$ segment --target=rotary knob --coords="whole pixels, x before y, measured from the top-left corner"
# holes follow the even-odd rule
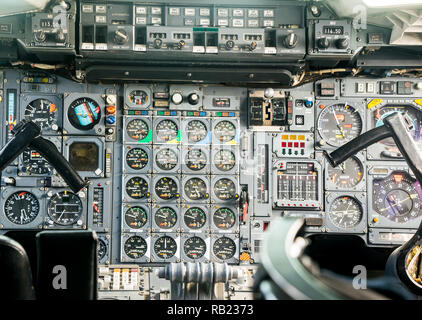
[[[348,39],[344,38],[341,38],[336,41],[336,47],[339,49],[347,49],[349,45],[349,43]]]
[[[192,93],[188,96],[188,100],[189,104],[194,105],[198,104],[199,102],[199,95],[195,93]]]
[[[318,41],[318,47],[322,49],[327,49],[330,45],[330,40],[324,37],[325,38],[320,38]]]
[[[181,93],[177,92],[175,93],[171,96],[171,100],[173,104],[178,105],[182,103],[183,99],[183,97]]]
[[[235,44],[236,43],[232,40],[228,40],[227,42],[226,40],[225,46],[227,50],[232,50],[234,48]]]
[[[159,49],[162,47],[163,41],[161,39],[157,38],[155,40],[154,38],[153,44],[154,48]]]
[[[284,46],[287,48],[291,49],[297,46],[298,38],[296,34],[294,33],[290,33],[289,35],[285,36],[284,41]]]
[[[127,32],[123,29],[119,29],[115,31],[114,38],[115,43],[121,45],[125,44],[128,40],[129,37],[128,36]]]

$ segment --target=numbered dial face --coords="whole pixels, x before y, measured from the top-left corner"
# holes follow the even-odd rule
[[[185,241],[185,242],[183,247],[185,255],[191,259],[198,259],[204,256],[206,252],[207,246],[205,242],[202,238],[198,237],[195,236],[190,238]]]
[[[362,130],[362,120],[357,110],[347,104],[337,104],[324,108],[320,115],[318,121],[318,130],[323,140],[328,144],[332,146],[340,146],[348,142],[358,136]]]
[[[191,200],[200,200],[207,199],[209,196],[207,192],[207,186],[205,182],[200,178],[192,178],[188,180],[187,180],[184,187],[184,191],[186,196]]]
[[[42,130],[51,128],[52,124],[56,124],[58,113],[58,109],[54,103],[46,99],[36,99],[27,105],[24,115],[26,120],[30,120],[36,123]]]
[[[97,251],[98,261],[100,261],[106,256],[107,250],[107,246],[103,239],[98,239],[98,246]]]
[[[155,187],[155,192],[159,198],[163,199],[164,200],[170,200],[175,198],[178,197],[178,187],[176,181],[171,178],[167,177],[163,177],[156,182]]]
[[[421,196],[418,191],[418,188],[420,190],[419,184],[406,173],[394,173],[383,180],[374,182],[374,208],[378,213],[395,222],[400,223],[404,223],[414,219],[421,215]]]
[[[190,170],[195,171],[199,171],[203,169],[207,164],[207,157],[205,153],[200,149],[191,149],[186,155],[186,165]]]
[[[145,226],[148,220],[147,213],[142,207],[137,206],[129,208],[125,213],[125,216],[124,216],[126,224],[131,228],[135,229],[139,229]]]
[[[88,130],[92,129],[95,125],[99,123],[101,119],[101,111],[100,107],[97,102],[89,98],[84,97],[76,100],[70,104],[68,111],[68,118],[72,125],[76,128],[80,130]]]
[[[207,135],[207,128],[205,124],[202,121],[198,120],[193,120],[188,123],[187,128],[188,142],[193,143],[199,142],[205,139]]]
[[[236,218],[235,214],[231,209],[227,208],[218,208],[214,213],[213,218],[213,222],[216,227],[220,229],[225,230],[232,228],[235,224],[236,222]]]
[[[148,95],[145,91],[141,90],[134,90],[129,94],[128,99],[131,104],[138,106],[143,106],[147,104],[148,102]]]
[[[217,141],[222,142],[229,142],[233,140],[235,138],[236,134],[236,128],[234,124],[228,121],[221,121],[215,126],[214,130],[214,134],[217,139]]]
[[[359,224],[362,219],[362,209],[360,204],[356,199],[351,197],[345,196],[346,197],[341,197],[334,200],[330,207],[328,215],[332,223],[339,228],[345,229],[349,229],[354,227]]]
[[[231,238],[225,237],[221,237],[214,242],[213,247],[212,249],[214,254],[218,259],[222,260],[226,260],[230,259],[235,256],[236,250],[236,246],[235,242]]]
[[[235,156],[233,152],[228,150],[219,150],[214,156],[214,163],[217,168],[221,171],[229,171],[233,169],[236,164],[236,160]]]
[[[131,139],[140,141],[146,138],[149,132],[149,128],[147,123],[144,121],[140,119],[134,119],[127,123],[126,130],[127,134]]]
[[[39,152],[26,148],[23,153],[22,156],[24,170],[28,173],[32,174],[41,175],[49,174],[51,173],[53,169],[49,163],[41,156]]]
[[[158,138],[162,141],[167,141],[165,142],[171,141],[177,138],[178,134],[178,127],[176,123],[170,120],[161,120],[156,127],[156,134]]]
[[[134,199],[141,199],[147,197],[148,197],[148,184],[146,180],[140,177],[134,177],[130,179],[129,179],[126,184],[126,192],[128,196]]]
[[[170,207],[162,207],[156,211],[154,216],[155,222],[158,227],[162,229],[170,229],[174,227],[176,225],[177,221],[177,214],[175,210]]]
[[[5,202],[4,209],[5,214],[9,221],[15,224],[22,225],[28,224],[33,221],[38,216],[40,208],[39,202],[35,196],[31,193],[24,191],[18,191],[9,196]]]
[[[207,222],[207,218],[205,213],[201,208],[193,207],[194,208],[190,208],[185,212],[184,217],[184,221],[186,226],[190,229],[194,230],[201,229],[206,223]]]
[[[67,191],[62,191],[52,196],[49,202],[48,209],[48,213],[51,219],[56,223],[60,225],[71,225],[78,221],[82,214],[83,206],[79,196],[71,192]]]
[[[162,149],[157,152],[155,159],[157,165],[161,170],[165,170],[166,171],[174,169],[178,163],[178,157],[177,152],[171,149],[167,148],[166,149]]]
[[[351,157],[342,163],[338,166],[334,168],[330,165],[329,165],[328,169],[329,180],[339,188],[343,189],[347,189],[355,187],[362,179],[363,175],[363,166],[361,162],[355,157]]]
[[[233,181],[227,178],[223,178],[219,180],[214,184],[214,193],[217,197],[218,199],[223,200],[231,200],[235,198],[236,196],[236,187]]]
[[[169,236],[163,236],[159,238],[155,241],[154,247],[154,251],[157,256],[163,259],[168,259],[172,257],[176,254],[177,248],[177,244],[175,240]]]
[[[140,170],[146,167],[149,158],[147,152],[141,148],[134,148],[130,150],[129,150],[126,155],[126,162],[128,166],[132,169],[136,170]]]
[[[147,250],[147,243],[144,238],[143,238],[139,236],[133,236],[129,238],[125,241],[124,247],[124,251],[127,256],[133,259],[138,259],[142,257],[146,254]]]

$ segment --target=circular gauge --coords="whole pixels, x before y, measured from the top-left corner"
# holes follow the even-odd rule
[[[235,256],[236,250],[236,245],[234,240],[230,238],[226,237],[221,237],[214,242],[213,247],[212,249],[214,254],[218,259],[223,260],[227,260]]]
[[[167,177],[163,177],[156,182],[155,187],[155,192],[159,198],[163,199],[164,200],[170,200],[174,198],[178,197],[178,187],[176,181],[171,178]]]
[[[236,187],[233,181],[227,178],[222,178],[217,181],[214,185],[214,193],[217,197],[218,199],[223,200],[231,200],[235,198],[236,196]]]
[[[205,153],[200,149],[192,149],[187,152],[185,160],[186,160],[186,165],[190,170],[195,171],[199,171],[203,169],[207,164],[207,157]]]
[[[143,106],[147,104],[148,102],[148,95],[145,91],[141,90],[134,90],[129,94],[128,99],[131,104],[138,106]]]
[[[97,253],[98,261],[100,261],[106,256],[107,250],[107,246],[103,239],[100,239],[99,237],[98,242]]]
[[[126,131],[128,135],[131,139],[140,141],[146,138],[149,132],[149,128],[147,123],[144,121],[140,119],[135,119],[130,121],[129,121],[126,127]]]
[[[235,225],[236,221],[236,217],[234,212],[231,209],[227,208],[219,208],[214,212],[213,217],[213,222],[214,224],[218,229],[227,230],[231,228]]]
[[[207,192],[207,186],[205,182],[200,178],[192,178],[188,180],[187,180],[184,186],[184,191],[186,196],[191,200],[201,200],[206,199],[210,196]]]
[[[57,106],[49,100],[45,99],[36,99],[27,105],[24,114],[25,119],[30,120],[36,123],[42,130],[46,129],[51,128],[52,125],[56,123],[58,112]]]
[[[381,181],[374,184],[374,203],[376,211],[387,218],[398,223],[404,223],[416,218],[422,214],[421,207],[421,197],[417,190],[419,188],[418,183],[413,180],[407,173],[394,173],[393,174]]]
[[[165,170],[166,171],[174,169],[178,163],[178,157],[177,153],[174,150],[167,148],[158,151],[155,157],[155,160],[157,165],[161,170]]]
[[[20,225],[24,225],[29,223],[35,220],[39,213],[40,207],[39,202],[36,197],[32,193],[24,191],[18,191],[9,196],[5,202],[4,207],[4,211],[6,216],[12,223]]]
[[[141,207],[137,206],[129,208],[126,212],[124,216],[125,220],[127,226],[134,229],[139,229],[146,225],[148,219],[147,214],[147,212]]]
[[[201,141],[205,139],[207,135],[207,128],[205,124],[202,121],[198,120],[192,120],[188,123],[187,127],[187,131],[188,141],[191,143],[195,143]]]
[[[156,255],[163,259],[168,259],[172,257],[176,254],[177,248],[177,244],[176,242],[172,237],[168,236],[163,236],[159,238],[155,241],[154,247],[154,251]]]
[[[169,207],[160,207],[155,213],[154,217],[156,225],[162,229],[169,229],[173,228],[176,224],[177,220],[177,214],[175,210]]]
[[[342,189],[349,189],[354,187],[362,180],[363,174],[363,166],[361,162],[355,157],[351,157],[336,167],[334,169],[330,164],[328,167],[328,174],[330,181],[338,187]]]
[[[88,130],[92,129],[95,125],[99,123],[101,119],[101,111],[100,107],[97,102],[90,98],[83,97],[76,100],[70,104],[68,111],[68,118],[72,125],[76,128],[80,130]]]
[[[174,140],[178,135],[178,127],[176,123],[171,120],[166,119],[159,122],[156,127],[156,134],[159,140],[168,142]]]
[[[215,136],[219,142],[229,142],[233,140],[235,138],[236,134],[236,128],[234,124],[229,121],[221,121],[215,126],[214,131]]]
[[[236,160],[235,156],[233,152],[229,150],[219,150],[214,156],[214,163],[217,168],[222,171],[229,171],[234,168],[235,164],[236,164]]]
[[[31,174],[42,175],[49,174],[51,173],[53,169],[51,165],[42,157],[38,151],[32,150],[28,148],[27,148],[22,152],[23,169],[26,172]]]
[[[60,225],[71,225],[75,223],[81,217],[83,208],[82,203],[78,195],[68,191],[61,191],[52,196],[49,202],[48,209],[48,213],[51,219],[56,223]]]
[[[128,196],[134,199],[140,199],[144,198],[148,196],[148,184],[146,180],[140,177],[133,177],[126,182],[126,192]]]
[[[323,109],[319,116],[318,123],[318,130],[323,140],[328,144],[332,146],[340,146],[348,142],[358,136],[362,130],[362,119],[356,109],[346,104],[335,104]]]
[[[184,246],[183,247],[185,255],[191,259],[198,259],[204,256],[206,252],[207,247],[205,242],[202,238],[195,236],[188,239],[184,242]]]
[[[132,148],[127,152],[126,157],[126,162],[129,167],[135,170],[140,170],[144,168],[145,168],[148,163],[149,158],[147,152],[141,148]]]
[[[125,241],[124,246],[124,251],[126,255],[130,258],[134,259],[138,259],[144,256],[147,250],[147,243],[144,238],[143,238],[139,236],[132,236]]]
[[[190,229],[194,230],[201,229],[205,224],[207,220],[207,218],[205,212],[200,208],[196,207],[192,207],[187,210],[184,214],[184,221],[186,226]]]
[[[344,196],[336,199],[332,203],[328,214],[329,218],[333,224],[339,228],[345,229],[349,229],[354,227],[359,224],[362,218],[362,210],[361,206],[358,201],[354,198],[348,196]]]

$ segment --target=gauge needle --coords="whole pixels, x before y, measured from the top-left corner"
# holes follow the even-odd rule
[[[396,202],[393,196],[393,199],[391,199],[388,197],[387,196],[387,201],[389,205],[393,211],[394,214],[394,208],[400,204],[407,201],[408,200],[414,198],[411,196],[408,197],[400,201]],[[382,212],[387,210],[387,208],[384,208],[379,210],[382,211]]]
[[[334,115],[337,125],[338,129],[339,129],[341,134],[344,140],[345,137],[345,134],[343,128],[341,127],[339,122],[338,119],[337,115],[334,109],[333,110]]]
[[[65,208],[57,220],[58,221],[62,220],[61,219],[61,218],[65,212]]]

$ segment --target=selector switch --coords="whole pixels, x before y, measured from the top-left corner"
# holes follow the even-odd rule
[[[298,38],[296,34],[294,33],[290,33],[290,34],[284,37],[284,46],[287,48],[291,49],[296,47],[298,40]]]
[[[347,49],[349,45],[349,43],[348,39],[344,38],[339,38],[341,39],[336,40],[336,47],[339,49]]]
[[[235,42],[232,40],[228,40],[227,42],[226,40],[225,47],[228,50],[232,50],[235,46]]]
[[[173,104],[178,105],[182,103],[183,99],[183,97],[181,93],[177,92],[175,93],[171,96],[171,100]]]
[[[198,104],[199,102],[199,95],[195,93],[191,93],[188,97],[187,99],[189,103],[189,104],[194,105]]]
[[[162,47],[163,43],[163,41],[161,39],[157,38],[158,39],[154,39],[153,44],[154,48],[159,49]]]
[[[324,37],[325,38],[320,38],[318,41],[318,47],[322,49],[326,49],[329,48],[330,44],[330,40],[328,38]]]
[[[123,44],[127,43],[129,37],[128,36],[127,32],[123,29],[120,29],[115,31],[114,39],[115,43],[116,43],[120,45],[124,45]]]

